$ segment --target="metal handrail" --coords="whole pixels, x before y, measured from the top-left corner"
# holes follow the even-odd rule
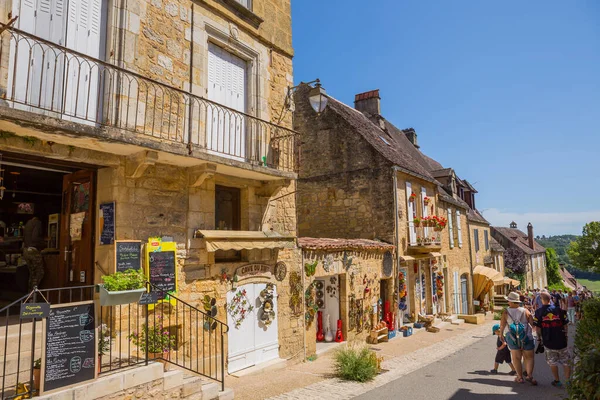
[[[4,57],[8,57],[8,83],[5,100],[75,119],[80,122],[109,126],[187,145],[190,153],[197,150],[284,171],[297,171],[296,131],[253,116],[137,73],[75,51],[0,22],[1,37],[8,35],[8,40],[0,41],[0,66]]]

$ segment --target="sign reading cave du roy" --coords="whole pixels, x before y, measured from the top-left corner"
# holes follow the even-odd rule
[[[253,263],[236,268],[235,274],[239,280],[247,279],[257,277],[265,277],[269,279],[273,277],[273,267],[265,264]]]

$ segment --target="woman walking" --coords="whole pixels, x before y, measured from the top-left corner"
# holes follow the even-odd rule
[[[567,306],[567,312],[568,316],[569,324],[574,325],[575,323],[576,300],[574,296],[574,290],[573,292],[569,292],[568,296],[566,300]]]
[[[533,378],[534,360],[534,343],[532,330],[533,318],[530,312],[520,305],[520,298],[518,293],[512,292],[504,298],[508,301],[509,306],[503,313],[501,318],[500,331],[504,334],[500,336],[502,341],[507,343],[517,374],[514,382],[524,383],[524,372],[526,372],[525,380],[535,386],[538,382]]]

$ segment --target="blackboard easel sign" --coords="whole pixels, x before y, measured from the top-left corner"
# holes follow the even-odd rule
[[[124,272],[129,269],[139,270],[142,266],[142,245],[141,241],[129,240],[117,240],[115,243],[115,267],[117,272]]]
[[[99,209],[99,222],[100,230],[99,239],[100,245],[111,245],[115,240],[115,202],[111,202],[109,203],[104,203],[100,204]]]
[[[98,369],[97,365],[98,359],[95,303],[91,301],[56,305],[51,307],[50,313],[43,323],[43,355],[42,359],[40,393],[71,387],[96,378]]]
[[[145,258],[146,268],[146,275],[149,281],[153,286],[162,290],[164,292],[158,292],[158,298],[159,302],[168,302],[173,305],[177,304],[174,298],[170,297],[165,293],[176,293],[178,288],[177,281],[178,276],[177,265],[177,244],[174,242],[163,242],[159,239],[151,238],[145,246],[146,260]],[[154,308],[151,304],[150,309]]]

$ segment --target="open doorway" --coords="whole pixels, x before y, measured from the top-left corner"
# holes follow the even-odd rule
[[[0,304],[10,303],[30,291],[32,287],[51,288],[93,284],[95,185],[95,171],[66,163],[2,152],[0,156],[0,257]]]

